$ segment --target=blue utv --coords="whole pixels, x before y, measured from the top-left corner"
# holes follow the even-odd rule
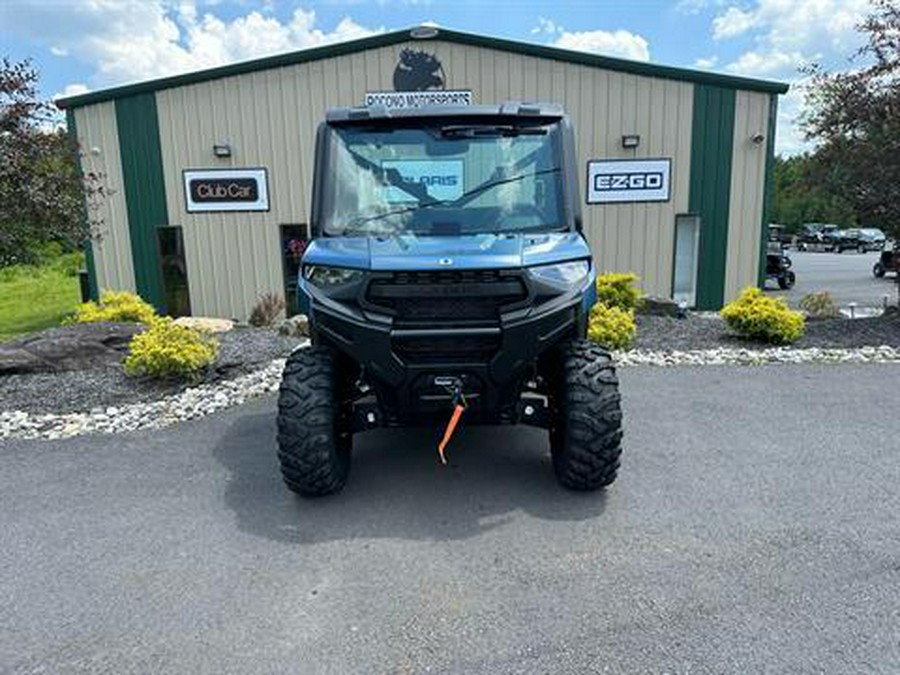
[[[585,339],[589,312],[596,299],[595,270],[583,235],[574,136],[568,117],[556,106],[509,103],[503,105],[406,109],[349,108],[330,111],[318,130],[311,218],[312,241],[303,256],[298,289],[300,306],[308,317],[312,346],[294,351],[285,367],[278,405],[278,454],[285,484],[300,495],[317,496],[339,492],[348,478],[353,435],[374,428],[429,424],[444,429],[440,459],[457,424],[528,424],[547,429],[555,476],[563,486],[577,490],[595,490],[614,482],[621,454],[622,418],[617,378],[609,353]]]

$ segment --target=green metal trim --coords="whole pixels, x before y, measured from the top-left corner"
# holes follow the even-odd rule
[[[85,256],[85,265],[88,273],[89,289],[89,298],[95,301],[99,300],[99,290],[94,256],[92,242],[89,235],[83,243],[83,247]],[[74,111],[70,109],[66,111],[66,119],[67,135],[69,140],[76,155],[76,165],[79,178],[83,179],[83,169],[80,156],[76,122]],[[86,198],[83,204],[83,217],[87,222],[88,216]]]
[[[152,92],[115,100],[115,108],[120,152],[136,289],[139,295],[162,312],[166,311],[159,259],[156,229],[168,221],[156,101]]]
[[[696,85],[694,92],[689,201],[689,211],[698,213],[701,218],[697,299],[697,309],[716,310],[723,306],[726,265],[736,91],[731,89],[707,85]]]
[[[768,226],[771,221],[771,216],[774,200],[774,181],[775,145],[777,122],[778,96],[770,94],[767,134],[766,160],[764,178],[764,195],[760,239],[760,255],[758,279],[758,285],[761,289],[765,284],[766,273],[766,258],[768,235]]]
[[[437,29],[434,35],[426,39],[417,39],[424,44],[434,40],[441,40],[453,43],[487,48],[518,54],[601,68],[625,73],[747,90],[775,93],[785,93],[789,86],[784,83],[660,65],[611,57],[445,29]],[[58,99],[55,103],[61,108],[77,107],[114,99],[244,74],[361,52],[365,50],[400,44],[413,40],[409,28],[345,42],[287,53],[149,81]]]

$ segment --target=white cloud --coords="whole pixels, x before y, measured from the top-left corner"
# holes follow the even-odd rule
[[[711,6],[720,7],[725,4],[725,0],[680,0],[675,7],[675,11],[681,14],[697,14]]]
[[[315,11],[298,8],[283,22],[264,11],[252,11],[229,20],[221,19],[206,9],[201,13],[192,0],[185,0],[177,7],[168,0],[73,0],[63,3],[15,3],[7,10],[11,24],[36,42],[50,45],[95,68],[91,81],[98,86],[106,86],[170,75],[263,56],[362,37],[379,31],[362,26],[349,18],[342,19],[330,30],[317,27]]]
[[[755,26],[760,20],[758,13],[744,11],[736,7],[729,7],[724,13],[718,16],[713,19],[713,39],[718,40],[730,38],[743,34]]]
[[[716,56],[705,58],[699,58],[695,60],[694,65],[695,68],[709,69],[713,68],[718,62],[718,57]]]
[[[788,93],[779,98],[779,103],[776,132],[775,153],[789,156],[813,150],[815,144],[806,140],[798,122],[798,118],[803,106],[804,96],[803,82],[794,83]]]
[[[542,16],[538,16],[538,25],[532,28],[530,32],[534,34],[542,33],[550,35],[554,35],[563,31],[562,27],[553,21]]]
[[[728,64],[725,69],[733,73],[754,76],[770,76],[787,73],[795,73],[799,67],[808,61],[800,52],[783,52],[776,50],[765,52],[751,51],[742,54],[734,61]]]
[[[807,55],[813,51],[846,55],[853,51],[861,43],[856,27],[871,9],[868,0],[758,0],[752,8],[745,10],[735,6],[730,7],[713,19],[712,29],[714,39],[723,40],[741,35],[752,29],[756,29],[757,50],[777,50],[784,53],[798,51]]]
[[[62,57],[68,56],[68,50],[55,46],[51,46],[50,49],[51,53],[55,56]]]
[[[90,92],[90,88],[86,85],[82,83],[74,83],[66,86],[62,91],[58,92],[51,97],[53,101],[59,98],[67,98],[72,96],[76,96]]]
[[[834,68],[846,67],[846,57],[855,52],[864,40],[855,28],[871,9],[868,0],[758,0],[750,6],[743,8],[733,5],[722,11],[713,19],[712,30],[714,39],[723,41],[740,36],[749,37],[753,44],[723,68],[729,72],[741,75],[779,79],[792,84],[789,93],[780,98],[775,151],[785,154],[793,154],[812,149],[812,144],[805,140],[797,119],[803,108],[803,77],[798,68],[812,62],[819,62]]]
[[[626,58],[641,61],[650,61],[649,46],[647,40],[641,36],[625,30],[608,31],[594,30],[595,31],[571,32],[562,32],[557,39],[553,42],[554,46],[574,50]]]

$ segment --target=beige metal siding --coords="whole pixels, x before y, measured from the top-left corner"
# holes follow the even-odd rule
[[[739,91],[736,94],[734,136],[729,211],[729,221],[725,287],[725,302],[734,299],[744,287],[756,285],[758,279],[761,225],[764,202],[764,182],[767,146],[765,141],[755,144],[751,139],[757,134],[762,134],[765,140],[774,129],[768,129],[769,94]]]
[[[438,41],[395,46],[160,91],[157,95],[165,183],[170,223],[183,226],[193,313],[245,318],[260,292],[283,290],[278,224],[308,222],[315,130],[327,107],[360,104],[367,91],[392,89],[392,74],[404,45],[437,53],[447,77],[446,88],[472,89],[475,102],[491,103],[511,99],[560,102],[572,116],[578,141],[579,194],[584,202],[586,161],[591,158],[672,157],[672,199],[666,203],[583,206],[585,229],[601,270],[638,272],[645,292],[670,295],[675,213],[687,211],[693,94],[692,84],[629,74]],[[186,214],[182,176],[184,168],[267,167],[271,212]],[[233,157],[223,160],[212,157],[212,145],[224,141],[233,147]],[[642,141],[638,150],[621,149],[621,135],[637,133]]]
[[[97,211],[91,217],[102,219],[101,239],[92,243],[99,289],[135,290],[134,274],[124,190],[114,103],[106,102],[74,109],[82,167],[85,174],[92,173],[99,174],[108,196],[96,204]]]

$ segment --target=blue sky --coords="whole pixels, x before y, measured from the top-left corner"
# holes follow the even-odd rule
[[[550,2],[525,1],[479,2],[472,0],[329,0],[324,2],[257,0],[1,0],[0,5],[0,54],[16,59],[30,57],[41,71],[44,96],[70,94],[348,39],[428,22],[455,29],[678,66],[700,68],[796,83],[801,80],[797,67],[814,60],[834,69],[848,68],[847,56],[862,44],[855,27],[868,10],[868,0],[648,0],[633,2],[570,1]],[[795,122],[802,100],[801,87],[795,87],[781,102],[777,150],[790,154],[806,148]]]

